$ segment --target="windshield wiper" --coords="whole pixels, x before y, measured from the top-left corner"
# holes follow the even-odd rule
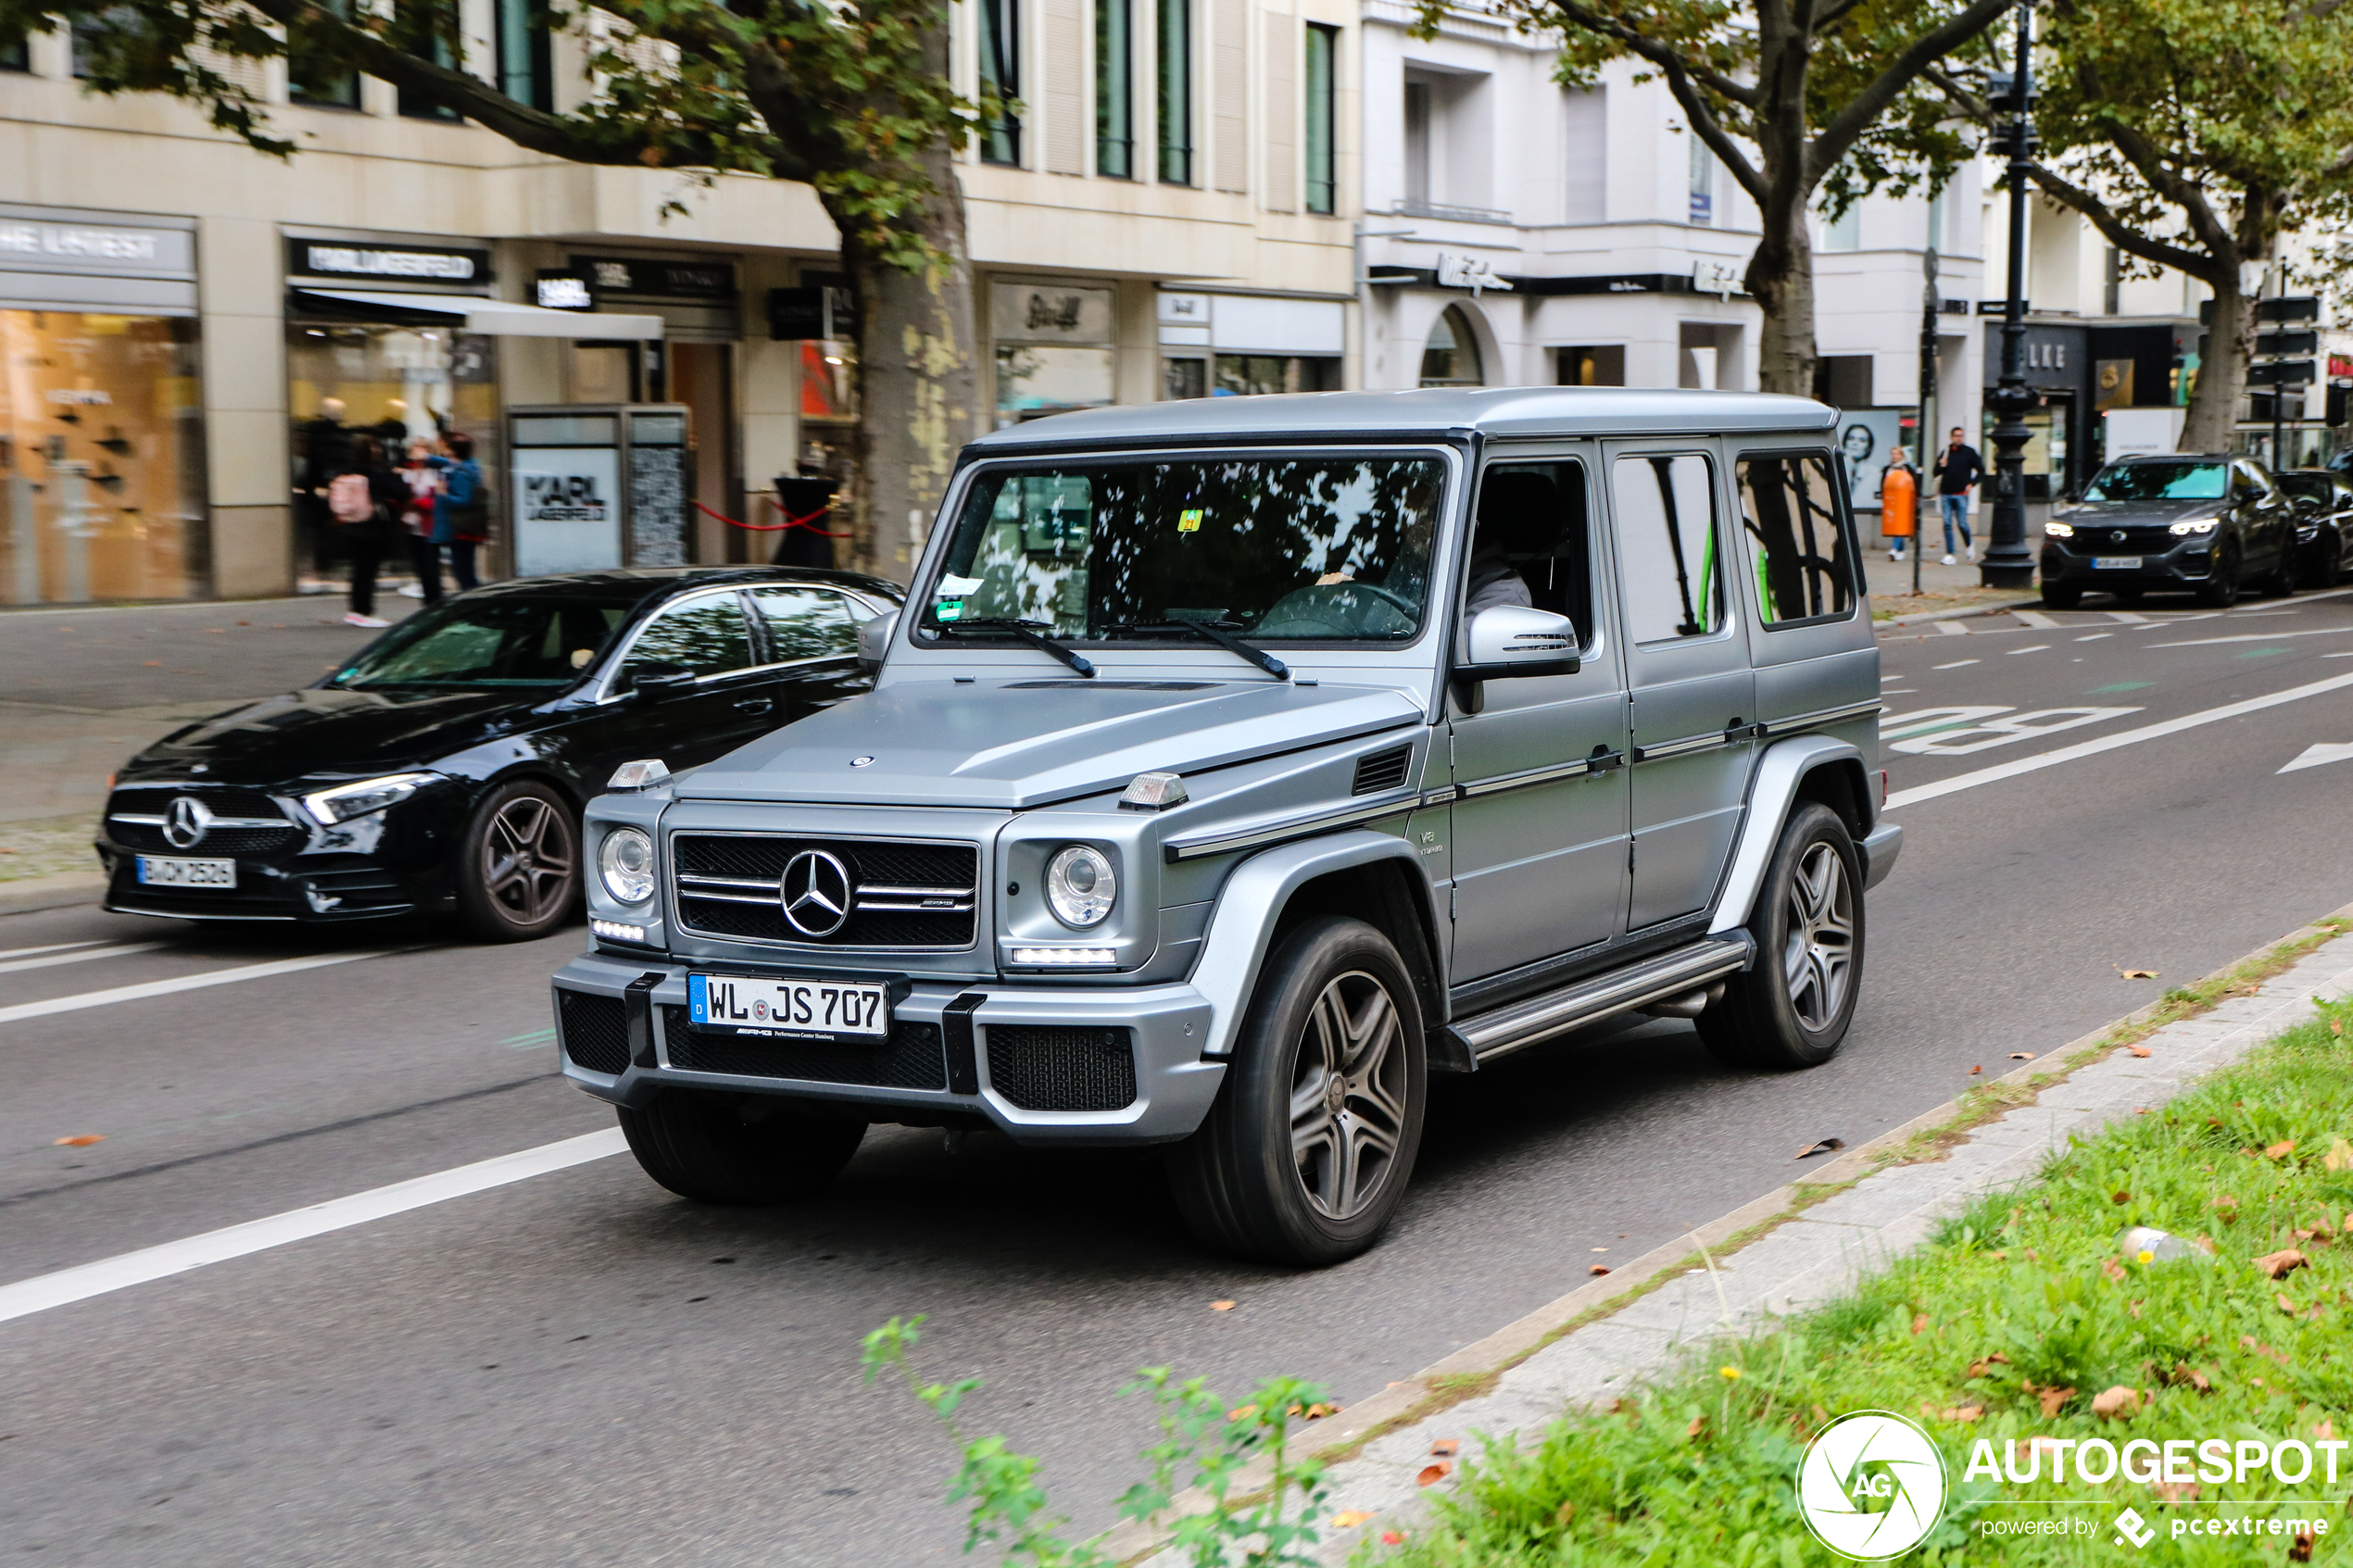
[[[1242,658],[1282,680],[1290,680],[1290,672],[1287,664],[1267,652],[1252,646],[1225,629],[1233,622],[1212,622],[1180,618],[1155,621],[1132,621],[1116,623],[1117,630],[1149,632],[1176,629],[1189,632]]]
[[[1080,655],[1042,633],[1047,623],[1009,618],[971,618],[936,627],[937,635],[960,636],[968,632],[1003,633],[1051,655],[1082,676],[1091,678],[1097,674],[1096,666]]]

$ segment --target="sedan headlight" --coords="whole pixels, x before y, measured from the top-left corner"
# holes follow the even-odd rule
[[[2171,525],[2170,532],[2175,535],[2205,534],[2213,533],[2219,525],[2219,519],[2208,518],[2176,522]]]
[[[1110,859],[1090,846],[1068,846],[1056,852],[1047,865],[1046,881],[1048,902],[1057,920],[1073,928],[1085,929],[1099,925],[1111,912],[1117,896],[1116,875]]]
[[[605,887],[615,899],[625,905],[644,904],[653,897],[656,884],[654,847],[650,836],[639,828],[621,827],[606,835],[598,849],[599,872]]]
[[[2046,521],[2044,526],[2044,533],[2048,537],[2069,538],[2073,536],[2075,531],[2070,524],[2056,521]]]
[[[400,773],[343,784],[302,796],[303,807],[321,824],[333,825],[383,809],[405,800],[422,789],[443,781],[443,774],[420,771]]]

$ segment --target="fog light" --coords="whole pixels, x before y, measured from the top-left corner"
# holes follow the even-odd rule
[[[1010,960],[1016,966],[1067,967],[1113,964],[1115,960],[1115,950],[1109,947],[1014,947]]]
[[[646,940],[646,930],[640,925],[600,919],[592,919],[590,922],[593,935],[598,937],[643,945]]]

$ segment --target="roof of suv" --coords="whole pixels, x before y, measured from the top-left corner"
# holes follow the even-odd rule
[[[1203,442],[1228,439],[1394,437],[1474,431],[1499,437],[1704,434],[1770,431],[1831,431],[1838,419],[1837,411],[1809,398],[1753,393],[1579,386],[1338,392],[1219,397],[1116,406],[1055,415],[984,435],[966,447],[975,456],[1031,447]]]

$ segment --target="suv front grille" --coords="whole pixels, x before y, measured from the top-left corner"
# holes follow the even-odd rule
[[[1105,1111],[1124,1109],[1136,1099],[1136,1079],[1130,1030],[1120,1027],[1093,1028],[1016,1025],[985,1025],[991,1085],[1010,1102],[1024,1110],[1052,1111]]]
[[[168,785],[160,786],[127,786],[115,792],[108,802],[106,828],[112,841],[124,848],[145,852],[200,856],[267,855],[290,847],[305,833],[268,794],[253,789]],[[171,802],[183,795],[201,801],[213,819],[204,835],[194,844],[174,846],[164,834],[164,822]]]
[[[660,1010],[669,1065],[680,1070],[740,1075],[921,1090],[945,1090],[947,1082],[941,1031],[936,1023],[912,1021],[895,1022],[885,1042],[872,1047],[739,1036],[691,1029],[687,1009],[665,1004]]]
[[[2077,525],[2072,538],[2062,541],[2080,554],[2162,554],[2183,542],[2182,536],[2174,535],[2167,526],[2117,526],[2095,523]]]
[[[673,880],[681,925],[698,934],[725,938],[840,947],[964,948],[975,942],[979,856],[975,846],[940,843],[677,833],[670,838]],[[842,863],[849,877],[849,909],[838,929],[822,935],[797,928],[787,921],[781,894],[782,878],[793,858],[812,849],[830,855]]]
[[[580,1068],[617,1076],[628,1069],[629,1060],[625,1003],[620,998],[559,987],[557,991],[560,1036],[564,1054]]]

